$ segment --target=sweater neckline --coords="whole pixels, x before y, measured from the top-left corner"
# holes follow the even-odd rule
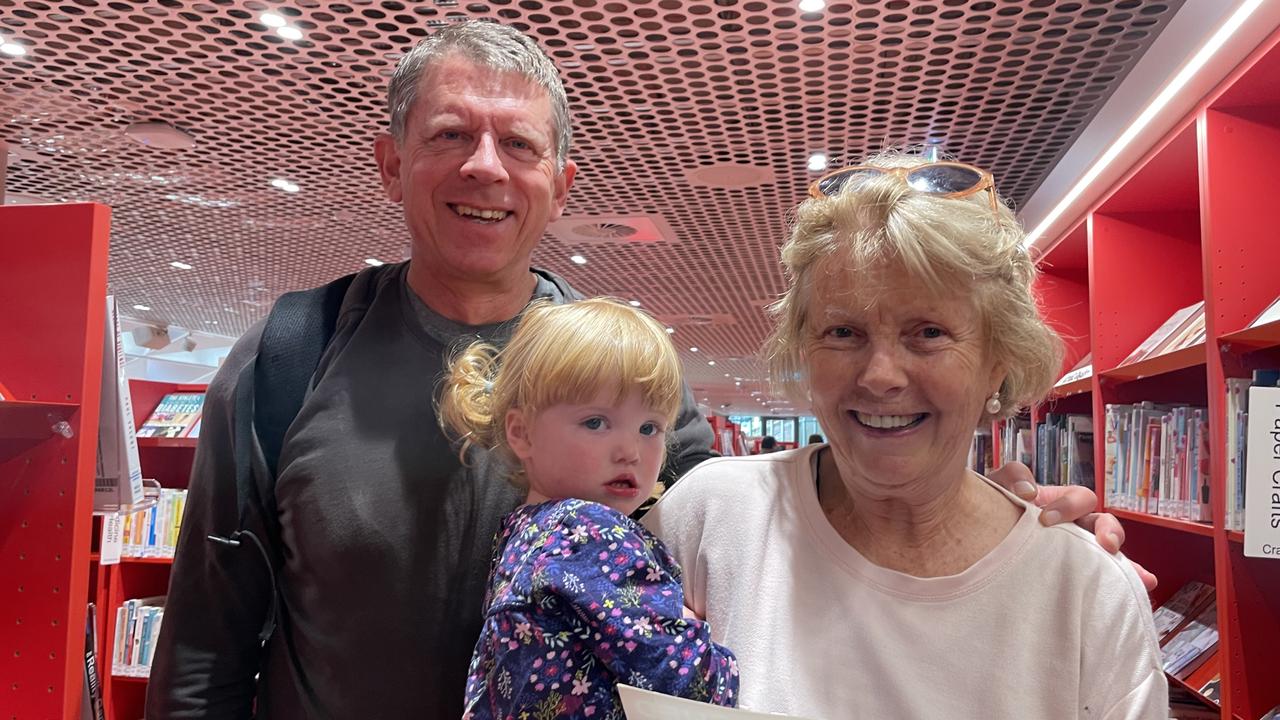
[[[947,576],[923,578],[881,567],[873,563],[846,542],[828,520],[819,503],[815,481],[819,451],[828,445],[814,444],[795,456],[791,465],[788,485],[815,545],[821,548],[833,561],[834,568],[857,578],[877,591],[896,598],[924,602],[940,602],[953,600],[981,589],[1003,573],[1027,547],[1039,521],[1039,508],[1022,500],[985,477],[979,477],[1022,509],[1022,515],[1007,535],[989,552],[961,573]]]

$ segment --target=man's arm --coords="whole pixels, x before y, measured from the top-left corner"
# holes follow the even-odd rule
[[[234,399],[239,372],[253,361],[261,331],[260,323],[240,339],[209,387],[203,408],[202,426],[160,634],[147,691],[146,716],[152,718],[251,718],[263,652],[258,637],[273,598],[268,566],[249,541],[240,547],[220,546],[207,540],[208,535],[228,535],[239,528],[234,438]],[[258,517],[248,529],[265,538]]]

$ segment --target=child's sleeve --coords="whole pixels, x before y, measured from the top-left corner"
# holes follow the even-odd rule
[[[584,505],[563,521],[558,549],[548,544],[544,565],[535,571],[534,590],[555,596],[577,615],[590,635],[594,655],[615,673],[620,682],[667,694],[727,706],[736,706],[739,679],[736,661],[731,651],[711,641],[708,623],[683,617],[684,601],[677,568],[664,567],[656,551],[636,527],[620,515],[598,505]]]

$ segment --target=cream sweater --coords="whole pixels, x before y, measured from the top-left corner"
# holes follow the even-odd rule
[[[1090,534],[1073,525],[1040,526],[1039,509],[1005,493],[1025,510],[1007,537],[986,556],[959,575],[923,579],[875,566],[844,542],[824,516],[816,496],[813,469],[818,445],[782,453],[707,461],[689,473],[644,517],[644,523],[666,542],[683,567],[687,602],[710,622],[713,638],[737,653],[741,672],[741,707],[826,720],[850,718],[1042,718],[1167,719],[1168,688],[1160,664],[1149,601],[1138,577],[1123,557],[1104,552]]]

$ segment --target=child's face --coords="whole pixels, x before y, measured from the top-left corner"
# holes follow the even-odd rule
[[[532,503],[553,499],[576,498],[602,503],[628,515],[635,511],[653,492],[665,456],[666,418],[645,404],[639,391],[633,391],[616,405],[611,393],[600,393],[586,404],[564,403],[542,410],[530,421],[521,410],[512,409],[505,420],[509,444],[522,463],[529,483],[528,501]]]

